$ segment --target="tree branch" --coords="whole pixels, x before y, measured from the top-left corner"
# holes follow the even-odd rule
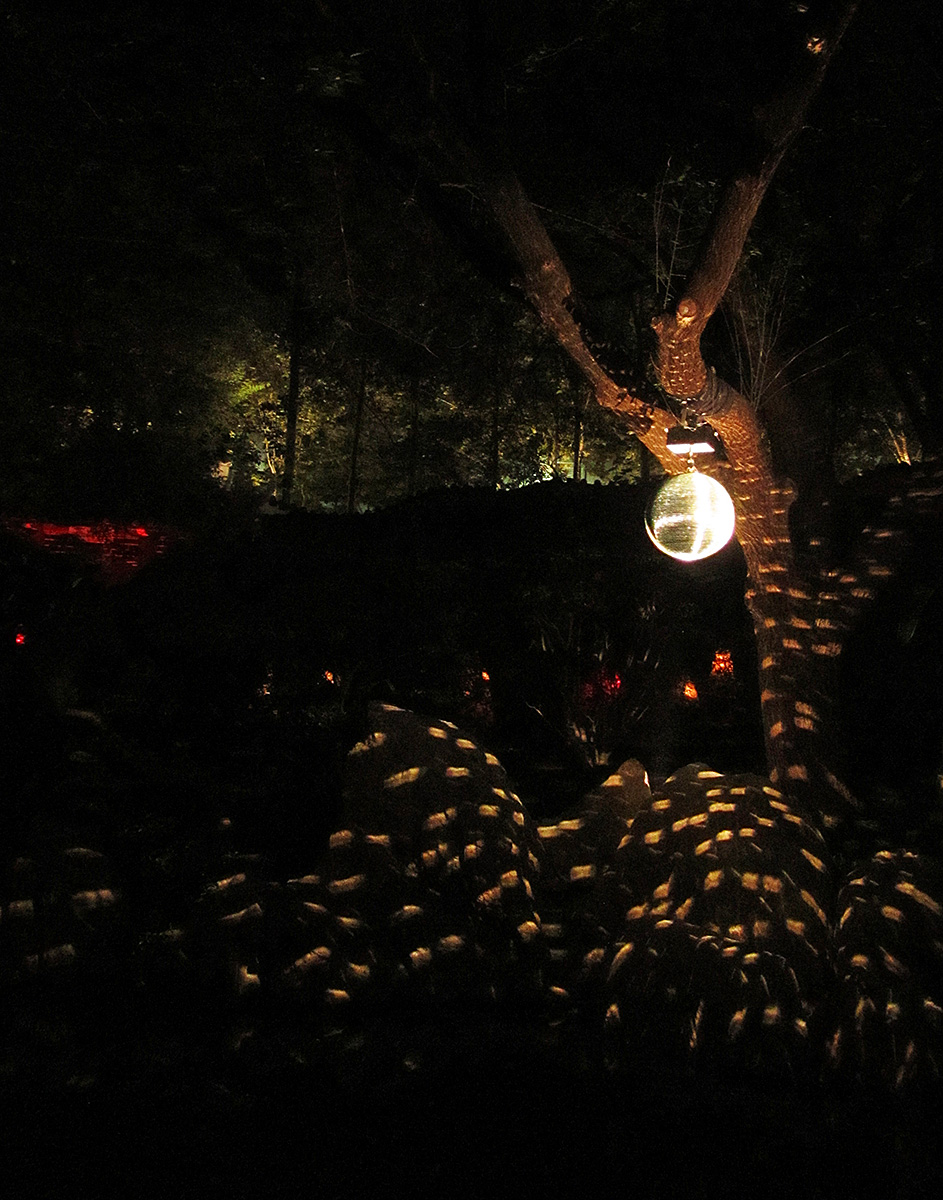
[[[446,156],[490,212],[518,269],[517,282],[545,326],[590,384],[598,403],[619,413],[652,453],[673,473],[679,469],[677,459],[666,447],[664,421],[655,421],[654,405],[614,382],[591,351],[573,314],[572,285],[568,272],[545,227],[515,173],[494,155],[487,157],[467,144],[451,129],[446,131],[439,125],[434,135],[438,150]]]
[[[803,126],[806,113],[824,78],[825,71],[857,7],[858,0],[840,0],[820,18],[817,11],[827,5],[812,6],[798,67],[779,93],[755,118],[760,160],[745,165],[729,182],[717,207],[681,299],[674,313],[666,312],[655,318],[652,323],[658,338],[656,368],[660,382],[670,396],[699,400],[709,378],[700,350],[700,339],[706,324],[722,300],[740,260],[747,237],[760,204],[785,153]],[[709,416],[712,410],[699,403],[698,408]]]
[[[730,462],[716,466],[711,473],[738,472],[742,461],[743,476],[734,491],[745,498],[737,504],[739,513],[776,483],[760,428],[746,400],[706,368],[700,349],[701,332],[725,293],[737,266],[756,211],[785,152],[802,127],[808,107],[821,84],[828,63],[856,7],[858,0],[812,0],[798,67],[776,98],[755,118],[757,152],[729,184],[720,202],[676,312],[663,314],[652,322],[659,340],[655,366],[661,386],[669,396],[695,400],[699,410],[710,416],[724,439]],[[655,408],[650,396],[636,394],[615,382],[593,353],[575,316],[570,275],[514,171],[491,146],[483,150],[464,136],[435,99],[425,109],[422,133],[417,141],[415,128],[406,136],[421,178],[434,206],[441,206],[445,188],[459,186],[480,203],[503,239],[507,259],[517,268],[516,281],[547,328],[590,384],[598,403],[619,413],[668,472],[676,472],[684,466],[667,450],[665,432],[674,421],[671,411]],[[457,223],[480,251],[488,239],[467,214]],[[394,132],[390,142],[402,144]],[[453,223],[457,212],[450,206]]]

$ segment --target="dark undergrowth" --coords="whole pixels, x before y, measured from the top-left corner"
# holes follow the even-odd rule
[[[2,1083],[5,1184],[11,1196],[248,1196],[253,1195],[338,1197],[351,1195],[540,1197],[549,1194],[576,1195],[586,1187],[602,1195],[711,1197],[752,1192],[766,1196],[852,1197],[870,1194],[921,1199],[938,1196],[943,1174],[939,1151],[941,1118],[933,1097],[760,1086],[647,1069],[609,1074],[536,1039],[532,1026],[457,1013],[427,1029],[380,1028],[355,1060],[301,1064],[277,1038],[228,1056],[195,1026],[172,1037],[159,1024],[100,1048],[94,1077],[76,1057],[70,1079],[60,1079],[65,1058],[5,1077]],[[407,1042],[431,1056],[425,1066],[389,1072],[389,1045]]]
[[[446,494],[361,518],[285,517],[186,543],[121,587],[107,590],[41,562],[7,559],[10,578],[3,621],[29,633],[25,646],[5,646],[1,698],[7,749],[1,762],[3,861],[33,851],[58,830],[69,829],[109,854],[122,880],[127,926],[112,931],[117,959],[105,952],[90,982],[7,991],[0,1035],[0,1121],[6,1190],[10,1196],[440,1196],[569,1196],[591,1187],[601,1196],[713,1197],[727,1195],[937,1197],[943,1189],[938,1098],[789,1083],[738,1083],[639,1062],[609,1072],[591,1037],[555,1038],[542,1021],[452,1009],[430,1021],[387,1016],[354,1040],[332,1037],[303,1014],[259,1010],[238,1015],[197,995],[146,957],[134,971],[140,929],[156,929],[186,910],[204,877],[207,843],[221,816],[232,817],[238,851],[256,853],[273,879],[314,869],[340,808],[340,773],[347,748],[362,736],[367,704],[381,699],[457,720],[497,753],[535,816],[555,815],[631,755],[662,776],[684,762],[702,760],[721,770],[757,770],[761,757],[752,639],[742,600],[742,564],[736,551],[687,576],[654,559],[641,531],[639,500],[630,490],[549,487],[526,494]],[[902,772],[895,794],[933,802],[932,781]],[[730,652],[734,675],[712,672],[717,650]]]

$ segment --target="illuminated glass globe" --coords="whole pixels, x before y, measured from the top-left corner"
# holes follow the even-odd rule
[[[710,476],[692,471],[670,477],[660,485],[649,506],[646,516],[646,528],[650,538],[662,552],[681,561],[692,562],[711,556],[721,550],[729,541],[734,532],[735,518],[733,502],[724,487]]]

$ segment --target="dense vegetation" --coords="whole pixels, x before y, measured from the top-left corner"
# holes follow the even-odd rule
[[[287,409],[297,402],[292,501],[311,507],[374,504],[440,484],[518,484],[575,472],[586,478],[635,478],[643,468],[637,444],[620,421],[586,403],[586,389],[520,302],[513,267],[476,212],[474,190],[427,157],[423,66],[459,130],[500,135],[568,264],[587,329],[614,371],[645,375],[647,317],[680,286],[721,183],[744,146],[749,105],[762,105],[787,58],[798,7],[783,3],[757,20],[752,5],[539,5],[504,16],[500,6],[393,5],[383,18],[351,7],[282,4],[220,16],[108,5],[93,17],[60,5],[9,5],[2,32],[7,213],[0,277],[4,304],[3,509],[164,516],[199,500],[211,469],[270,495],[284,483]],[[932,6],[908,3],[908,19],[866,4],[829,76],[828,89],[765,209],[710,345],[717,362],[773,414],[785,382],[798,396],[808,429],[839,474],[935,448],[940,368],[932,329],[940,100],[933,65],[938,31]]]

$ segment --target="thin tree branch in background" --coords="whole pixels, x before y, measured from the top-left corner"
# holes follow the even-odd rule
[[[802,129],[808,108],[822,84],[827,67],[857,7],[857,0],[843,0],[828,17],[814,25],[816,13],[811,14],[799,67],[780,92],[757,116],[756,131],[762,157],[736,173],[728,184],[717,207],[676,312],[664,312],[652,322],[658,338],[657,374],[667,393],[684,398],[698,398],[708,382],[708,372],[700,351],[700,339],[707,322],[721,301],[739,263],[747,237],[762,200],[786,151]]]

